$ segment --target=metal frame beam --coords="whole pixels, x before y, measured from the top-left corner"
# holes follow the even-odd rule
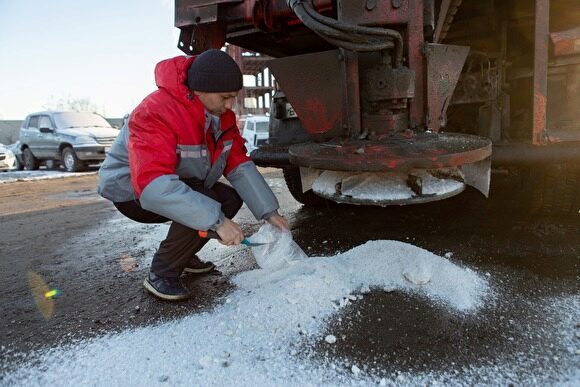
[[[549,32],[549,12],[550,0],[535,0],[535,19],[534,54],[533,100],[533,119],[532,142],[535,146],[545,142],[547,135],[547,129],[546,125],[547,119],[547,96],[548,54],[548,46],[550,37]]]

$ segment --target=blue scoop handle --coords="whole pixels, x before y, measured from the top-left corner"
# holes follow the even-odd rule
[[[216,239],[220,240],[221,239],[217,233],[218,232],[212,231],[214,230],[200,231],[202,230],[198,231],[198,234],[201,238]],[[249,240],[245,238],[240,242],[246,246],[253,247],[254,247],[266,244],[264,243],[253,243],[249,241]]]

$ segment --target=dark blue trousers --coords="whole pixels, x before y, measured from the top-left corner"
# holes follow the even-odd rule
[[[199,237],[198,231],[176,222],[172,221],[167,236],[161,243],[153,258],[150,271],[159,276],[172,277],[178,277],[189,262],[208,240]],[[203,182],[183,180],[191,188],[221,203],[221,209],[225,216],[230,219],[234,217],[241,207],[243,203],[236,191],[228,185],[218,182],[210,189],[204,187]],[[114,203],[117,209],[125,216],[135,221],[143,223],[164,223],[171,220],[142,208],[138,200]]]

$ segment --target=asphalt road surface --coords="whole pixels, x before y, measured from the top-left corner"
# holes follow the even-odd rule
[[[279,170],[265,169],[265,176],[280,200],[284,215],[289,219],[295,241],[311,256],[331,256],[372,240],[388,239],[408,242],[489,276],[495,297],[476,314],[468,317],[442,311],[424,299],[397,292],[373,292],[346,308],[340,316],[330,322],[333,332],[343,340],[341,347],[321,345],[313,351],[322,358],[353,359],[389,376],[393,373],[446,371],[457,374],[482,367],[497,367],[497,375],[485,374],[470,380],[469,384],[576,384],[580,376],[580,300],[578,293],[580,246],[580,213],[564,218],[542,217],[509,210],[510,191],[500,185],[493,187],[490,201],[471,190],[446,201],[409,207],[377,208],[330,206],[319,209],[304,208],[289,195]],[[212,242],[199,253],[202,259],[215,261],[221,273],[187,278],[184,283],[196,296],[191,300],[175,304],[159,301],[144,292],[141,285],[156,245],[165,235],[166,225],[142,225],[126,219],[109,203],[95,195],[96,175],[62,179],[0,184],[0,280],[2,284],[0,338],[0,352],[4,369],[8,370],[18,363],[23,354],[132,327],[147,325],[208,310],[234,287],[228,280],[234,274],[256,267],[247,250],[241,247],[223,248]],[[37,304],[31,291],[30,277],[42,279],[48,288],[60,291],[49,312]],[[236,218],[247,234],[255,232],[260,225],[244,206]]]

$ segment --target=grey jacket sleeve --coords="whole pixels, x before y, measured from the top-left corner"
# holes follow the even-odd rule
[[[131,184],[128,154],[128,147],[129,129],[127,121],[123,126],[100,168],[98,173],[99,177],[99,183],[97,191],[103,197],[113,202],[121,202],[135,200],[135,193]]]
[[[178,176],[173,174],[159,176],[148,184],[143,191],[140,197],[140,201],[142,208],[166,217],[172,220],[196,230],[206,230],[211,229],[218,223],[224,219],[220,203],[200,193],[193,190],[180,180]]]
[[[267,184],[263,177],[258,171],[255,165],[251,160],[241,164],[229,173],[226,177],[248,207],[254,216],[258,219],[264,219],[273,214],[279,207],[278,201],[270,188]]]

